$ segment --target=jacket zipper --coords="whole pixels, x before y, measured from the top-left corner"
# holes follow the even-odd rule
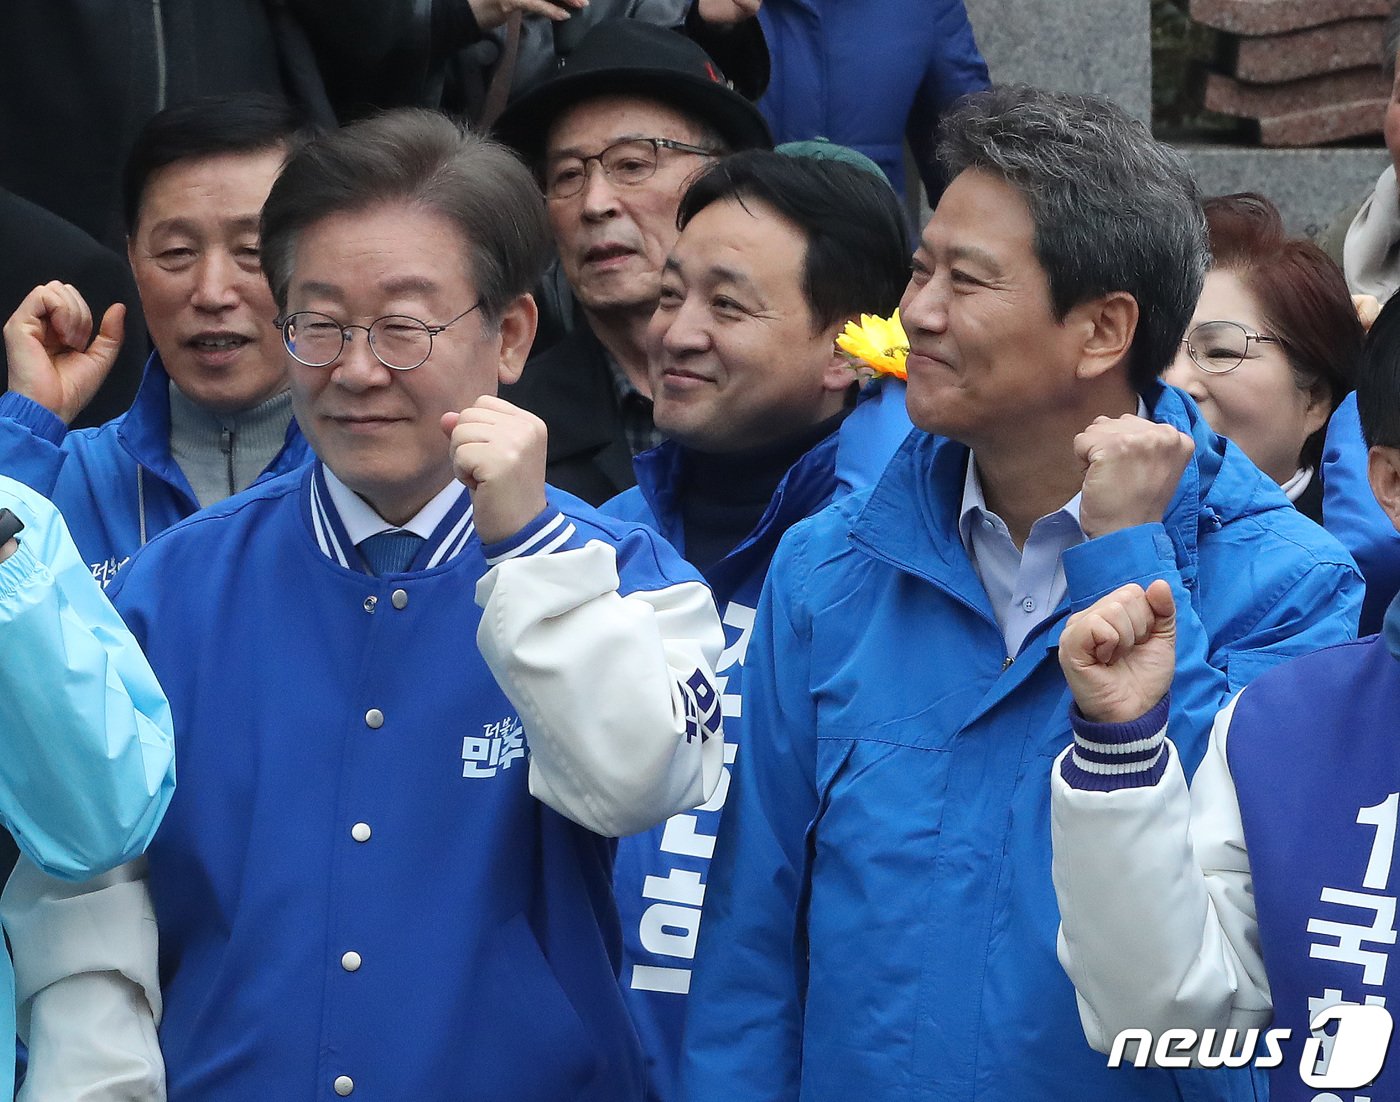
[[[228,497],[236,493],[234,453],[235,440],[232,431],[227,427],[221,427],[220,434],[220,448],[226,457],[228,486]]]

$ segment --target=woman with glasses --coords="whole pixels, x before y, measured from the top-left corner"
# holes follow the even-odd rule
[[[1321,523],[1322,493],[1319,467],[1327,422],[1344,396],[1351,391],[1364,335],[1340,268],[1311,242],[1286,237],[1277,209],[1264,197],[1249,193],[1209,199],[1205,204],[1213,263],[1177,357],[1163,378],[1193,396],[1214,431],[1230,439],[1279,485],[1301,511]]]

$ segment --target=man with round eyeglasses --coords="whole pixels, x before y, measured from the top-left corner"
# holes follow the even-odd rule
[[[332,317],[315,311],[302,311],[277,319],[287,352],[301,364],[311,367],[328,367],[340,357],[353,330],[364,331],[371,352],[384,366],[397,371],[411,370],[423,364],[431,355],[433,338],[480,307],[483,301],[479,301],[446,323],[433,325],[406,315],[383,315],[367,325],[342,324]]]
[[[42,981],[19,985],[29,1020],[48,1024],[32,1054],[35,1068],[78,1068],[92,1077],[41,1097],[72,1100],[103,1079],[102,1053],[149,1063],[154,1023],[118,998],[113,979],[130,978],[162,1012],[158,1036],[170,1102],[349,1097],[546,1102],[642,1102],[644,1061],[618,986],[619,924],[610,889],[614,840],[710,799],[722,775],[724,747],[714,672],[724,639],[708,588],[657,534],[604,516],[545,485],[545,430],[537,418],[496,396],[497,384],[517,378],[536,329],[533,287],[548,257],[548,229],[528,172],[509,151],[428,111],[396,111],[326,135],[291,158],[262,211],[263,262],[280,318],[293,406],[315,461],[208,511],[154,541],[114,583],[114,597],[166,690],[181,742],[180,793],[148,853],[149,875],[127,877],[122,897],[98,888],[65,889],[21,865],[1,908],[23,957],[44,962]],[[161,1098],[157,1077],[124,1097]]]
[[[677,237],[676,214],[685,187],[706,164],[728,152],[772,145],[767,126],[756,107],[726,85],[715,64],[698,46],[674,31],[630,19],[600,22],[563,63],[557,76],[511,104],[498,122],[496,132],[536,167],[559,257],[558,269],[575,300],[571,333],[531,361],[521,381],[503,393],[542,418],[550,429],[548,476],[551,482],[597,505],[636,483],[631,458],[662,441],[652,419],[645,336],[659,298],[662,266]]]

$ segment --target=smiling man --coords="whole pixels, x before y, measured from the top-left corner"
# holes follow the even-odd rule
[[[572,333],[530,363],[520,383],[506,391],[511,400],[539,415],[550,428],[549,481],[597,505],[634,484],[631,457],[661,442],[652,414],[652,384],[647,371],[646,333],[660,293],[662,265],[677,237],[676,210],[687,185],[709,162],[727,152],[772,144],[758,108],[728,87],[711,58],[678,32],[630,19],[604,21],[586,35],[553,79],[514,102],[498,121],[497,132],[537,167],[563,274],[579,307]]]
[[[509,151],[426,111],[391,112],[323,137],[292,156],[262,216],[263,263],[279,308],[295,411],[317,455],[311,467],[266,482],[158,537],[117,580],[114,597],[166,689],[180,738],[180,792],[147,856],[161,964],[134,880],[68,893],[21,864],[3,904],[20,956],[44,962],[42,982],[23,984],[35,1072],[61,1081],[35,1098],[73,1099],[125,1066],[135,1097],[153,1097],[151,1007],[163,1004],[159,1041],[174,1102],[333,1097],[621,1102],[643,1098],[642,1057],[617,985],[618,923],[610,892],[613,840],[709,799],[722,775],[723,743],[713,668],[723,641],[706,586],[657,536],[546,489],[544,426],[494,393],[520,372],[537,323],[532,288],[548,256],[547,224],[528,172]]]
[[[52,499],[60,508],[93,575],[105,586],[136,550],[171,524],[250,485],[265,474],[279,473],[306,462],[306,445],[293,423],[281,342],[273,323],[276,310],[260,266],[258,219],[264,201],[286,157],[308,137],[296,112],[274,99],[246,96],[198,101],[163,111],[146,125],[129,159],[125,174],[128,253],[154,349],[131,410],[101,427],[68,432],[67,426],[94,394],[115,361],[123,336],[123,308],[109,308],[94,337],[90,310],[75,287],[55,282],[35,288],[4,326],[10,389],[0,397],[0,468]]]
[[[837,449],[872,451],[867,429],[846,433],[857,378],[833,341],[847,321],[867,312],[886,316],[894,309],[907,277],[907,231],[898,200],[876,167],[748,150],[710,167],[685,194],[680,211],[681,234],[664,266],[659,306],[648,330],[648,350],[656,419],[669,442],[636,458],[638,485],[606,505],[604,512],[651,525],[701,571],[721,608],[727,643],[720,661],[728,764],[733,765],[742,748],[741,677],[759,594],[780,539],[792,525],[825,507],[838,491]],[[728,784],[708,804],[620,842],[614,880],[624,928],[623,988],[648,1055],[652,1099],[678,1100],[677,1066],[705,882]],[[874,441],[886,455],[898,442]]]
[[[944,119],[940,156],[952,179],[922,237],[900,311],[909,339],[907,404],[916,427],[876,484],[791,529],[772,562],[744,668],[744,765],[736,771],[712,866],[686,1029],[684,1079],[690,1102],[936,1098],[943,1102],[1154,1102],[1255,1097],[1239,1073],[1109,1070],[1081,1034],[1073,989],[1057,963],[1048,802],[1050,762],[1072,740],[1055,646],[1068,614],[1123,584],[1166,578],[1176,596],[1182,645],[1170,706],[1187,768],[1200,762],[1210,715],[1244,682],[1276,662],[1354,633],[1361,583],[1343,550],[1290,506],[1274,484],[1156,378],[1173,354],[1198,295],[1206,264],[1204,221],[1185,165],[1110,102],[1012,86],[969,97]]]

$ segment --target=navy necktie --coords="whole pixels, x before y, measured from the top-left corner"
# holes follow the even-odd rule
[[[376,534],[361,541],[357,546],[373,573],[378,576],[404,572],[413,560],[424,541],[423,537],[404,530],[391,530]]]

